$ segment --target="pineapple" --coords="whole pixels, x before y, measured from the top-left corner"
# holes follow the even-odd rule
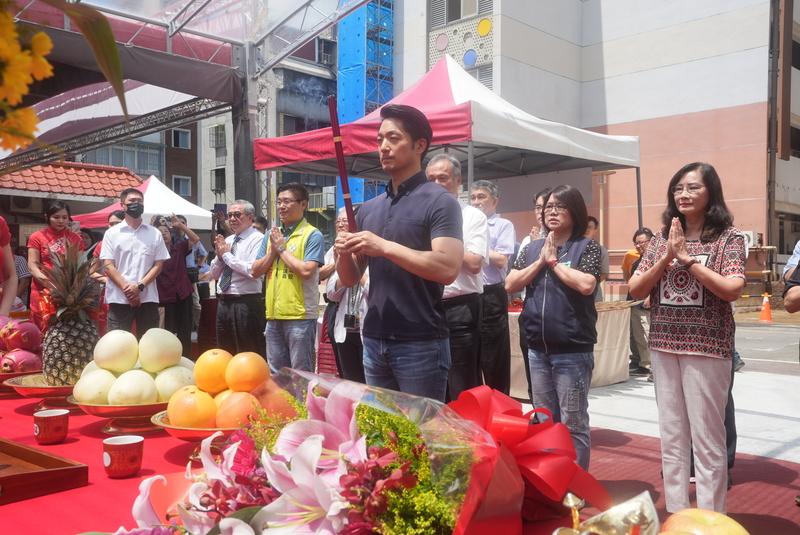
[[[92,261],[89,257],[89,252],[81,252],[77,246],[68,243],[64,254],[51,252],[53,269],[38,264],[53,287],[49,290],[49,299],[56,311],[50,318],[50,325],[45,334],[43,345],[43,372],[46,383],[52,386],[75,385],[84,367],[93,360],[93,350],[99,338],[97,329],[88,316],[88,312],[100,312],[98,304],[100,292],[100,285],[89,277],[92,272]]]

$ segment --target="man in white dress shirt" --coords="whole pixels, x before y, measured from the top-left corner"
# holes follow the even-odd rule
[[[104,264],[107,280],[105,300],[109,305],[107,320],[109,331],[119,329],[132,332],[132,323],[136,320],[136,333],[139,338],[149,329],[159,327],[159,316],[158,311],[159,295],[155,281],[162,269],[164,261],[170,258],[169,253],[159,230],[143,222],[142,215],[144,210],[143,195],[138,189],[128,188],[121,193],[120,198],[125,217],[124,223],[110,228],[105,234],[100,257]]]
[[[216,256],[211,264],[211,275],[217,282],[217,297],[219,301],[217,311],[217,347],[225,350],[234,355],[241,352],[256,352],[266,359],[266,346],[263,334],[266,324],[265,306],[262,291],[263,277],[252,277],[252,267],[264,236],[252,226],[255,215],[254,206],[247,200],[236,200],[229,206],[228,219],[234,234],[224,238],[218,234],[215,240]]]
[[[462,205],[464,256],[460,271],[455,281],[444,288],[443,303],[450,331],[451,366],[448,378],[447,401],[456,400],[462,391],[481,385],[479,361],[480,337],[482,318],[483,267],[489,265],[489,230],[486,216],[479,210],[468,205]],[[431,159],[426,169],[427,178],[442,186],[457,198],[462,181],[460,161],[447,154],[438,154]]]

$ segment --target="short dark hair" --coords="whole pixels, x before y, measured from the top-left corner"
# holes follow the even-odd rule
[[[637,229],[634,234],[632,240],[635,245],[636,241],[636,238],[641,235],[643,235],[647,236],[648,240],[652,239],[653,235],[653,233],[649,228],[643,227],[638,229]]]
[[[424,159],[427,153],[430,148],[433,134],[431,125],[426,116],[418,109],[407,105],[389,104],[382,107],[380,113],[382,121],[386,119],[395,119],[402,123],[404,129],[409,135],[413,144],[420,139],[425,140],[426,146],[421,156],[421,160]]]
[[[107,219],[109,219],[113,216],[121,220],[125,220],[125,212],[121,210],[117,210],[113,211],[109,214]]]
[[[688,173],[697,171],[700,175],[708,192],[708,203],[700,239],[703,242],[715,241],[724,230],[733,225],[733,216],[725,203],[720,179],[714,167],[709,164],[700,162],[695,162],[683,166],[670,180],[667,193],[667,206],[662,215],[663,233],[664,237],[668,238],[670,226],[673,218],[678,217],[684,230],[687,228],[685,218],[678,209],[672,191],[676,184]]]
[[[62,210],[66,210],[68,215],[71,220],[71,215],[69,207],[65,202],[58,200],[53,200],[48,202],[46,206],[44,211],[44,215],[48,224],[50,223],[50,218],[56,213]]]
[[[587,219],[587,226],[589,221],[594,223],[596,228],[599,228],[599,221],[593,216],[588,216]]]
[[[535,205],[537,199],[547,196],[553,189],[552,187],[548,187],[536,193],[533,199],[534,205]]]
[[[176,217],[185,225],[187,224],[187,220],[186,217],[180,214],[177,214]]]
[[[285,191],[290,191],[295,196],[297,201],[309,201],[309,196],[308,191],[305,186],[299,183],[295,182],[289,182],[291,183],[286,183],[277,188],[276,196]]]
[[[253,221],[253,223],[257,223],[263,225],[266,229],[269,225],[268,224],[268,220],[263,216],[256,216]]]
[[[90,245],[94,245],[98,242],[97,235],[91,230],[82,228],[78,230],[81,234],[85,233],[89,236],[91,241]]]
[[[120,197],[120,203],[124,203],[127,197],[132,194],[139,194],[143,199],[144,195],[140,190],[139,190],[135,188],[126,188],[121,192]]]
[[[582,236],[586,233],[588,226],[588,217],[585,202],[579,190],[569,185],[561,185],[554,188],[547,196],[544,200],[545,206],[552,198],[565,204],[573,222],[573,231],[571,237],[577,237]],[[545,228],[550,231],[545,218],[543,218]]]

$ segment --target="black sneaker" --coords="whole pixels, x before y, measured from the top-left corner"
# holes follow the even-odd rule
[[[640,366],[638,367],[629,369],[629,375],[634,376],[647,376],[652,372],[648,369]]]
[[[733,358],[733,368],[734,372],[737,372],[741,370],[745,365],[745,363],[741,357],[737,356]]]

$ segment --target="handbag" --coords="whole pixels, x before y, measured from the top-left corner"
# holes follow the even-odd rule
[[[199,269],[196,267],[189,267],[191,268],[187,268],[187,273],[191,284],[196,284],[199,280]]]

